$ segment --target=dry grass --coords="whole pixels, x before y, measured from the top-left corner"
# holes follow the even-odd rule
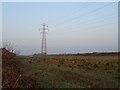
[[[18,61],[16,56],[14,55],[16,54],[13,54],[7,51],[8,50],[3,50],[2,53],[3,51],[2,57],[2,61],[3,59],[2,64],[2,88],[27,88],[38,87],[37,82],[36,84],[37,78],[37,76],[35,75],[30,75],[24,74],[24,73],[21,67],[22,67],[19,61]]]
[[[44,56],[30,57],[17,57],[13,54],[11,54],[7,52],[5,55],[3,54],[4,58],[3,56],[3,88],[48,88],[118,88],[118,80],[119,78],[118,73],[119,75],[118,68],[118,58],[117,54],[116,56],[50,56],[42,57]]]
[[[39,79],[42,85],[47,88],[50,87],[60,87],[77,88],[85,87],[88,88],[95,88],[99,87],[106,88],[114,88],[118,87],[118,57],[117,55],[115,56],[51,56],[41,57],[43,56],[37,57],[24,57],[23,60],[21,60],[26,68],[26,72],[31,74],[32,73],[37,73],[39,77]],[[31,60],[31,62],[28,61]]]

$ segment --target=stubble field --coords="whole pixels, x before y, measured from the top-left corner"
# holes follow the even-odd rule
[[[118,86],[119,73],[118,68],[118,56],[38,56],[34,57],[19,57],[18,60],[20,62],[25,73],[25,74],[29,75],[33,75],[37,78],[36,81],[36,85],[37,87],[48,88],[117,88]]]

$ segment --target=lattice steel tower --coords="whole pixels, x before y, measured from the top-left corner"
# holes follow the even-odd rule
[[[48,32],[48,28],[46,27],[49,27],[45,24],[42,24],[42,27],[39,29],[42,36],[42,41],[41,54],[43,55],[47,55],[47,50],[46,41],[46,37]]]

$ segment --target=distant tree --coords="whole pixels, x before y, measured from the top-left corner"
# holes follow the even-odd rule
[[[12,44],[10,43],[12,42],[6,42],[8,41],[4,42],[3,43],[3,48],[4,48],[9,51],[9,52],[14,53],[17,55],[21,54],[20,53],[20,50],[18,49],[14,49],[17,47]]]
[[[13,54],[14,50],[14,46],[10,43],[12,42],[7,42],[7,41],[3,43],[3,48],[4,48],[10,52],[12,52]]]
[[[20,53],[20,50],[18,49],[17,49],[13,52],[17,55],[21,54]]]

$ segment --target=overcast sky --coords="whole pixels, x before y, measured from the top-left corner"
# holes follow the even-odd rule
[[[95,52],[101,52],[118,51],[118,15],[118,3],[116,2],[63,2],[9,2],[5,2],[2,4],[3,12],[2,10],[3,18],[3,33],[2,31],[3,38],[3,42],[7,41],[10,42],[18,48],[20,49],[21,53],[22,54],[27,55],[41,52],[41,38],[40,34],[38,30],[41,26],[42,23],[46,23],[48,25],[49,31],[47,37],[47,48],[48,54],[59,53],[74,53]]]

